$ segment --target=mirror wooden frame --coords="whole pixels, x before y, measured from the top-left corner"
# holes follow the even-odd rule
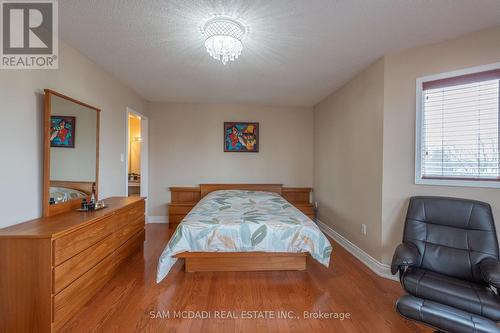
[[[100,121],[100,115],[101,109],[90,105],[70,97],[49,89],[44,89],[45,95],[44,126],[44,153],[43,176],[43,216],[45,217],[54,215],[76,209],[80,207],[81,203],[80,199],[75,199],[55,205],[49,205],[50,193],[50,140],[51,116],[51,99],[53,95],[96,111],[96,172],[94,189],[96,194],[96,200],[98,195],[99,173],[99,143]]]

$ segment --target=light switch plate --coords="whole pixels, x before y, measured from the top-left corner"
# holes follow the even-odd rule
[[[364,235],[368,234],[367,233],[367,228],[366,224],[362,224],[361,227],[361,233]]]

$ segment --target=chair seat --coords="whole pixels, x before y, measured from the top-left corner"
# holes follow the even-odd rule
[[[407,295],[400,297],[396,304],[397,311],[402,315],[407,318],[423,322],[433,327],[444,331],[458,333],[500,333],[500,328],[492,321],[483,317],[445,305]]]
[[[410,267],[402,277],[402,283],[406,291],[414,296],[450,306],[455,307],[464,311],[486,317],[494,321],[500,321],[500,298],[489,288],[485,286],[467,281],[457,279],[423,269]]]

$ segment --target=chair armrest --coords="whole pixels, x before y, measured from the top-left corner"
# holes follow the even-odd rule
[[[500,261],[490,258],[486,258],[480,262],[480,271],[484,281],[498,289],[500,289]]]
[[[418,263],[420,258],[420,254],[417,247],[412,243],[408,242],[404,242],[397,247],[394,254],[392,261],[391,268],[391,272],[394,276],[400,269],[410,266],[414,266]]]

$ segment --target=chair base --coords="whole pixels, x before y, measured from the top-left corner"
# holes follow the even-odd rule
[[[400,297],[396,304],[397,311],[403,316],[409,319],[417,321],[430,326],[438,330],[438,332],[468,333],[500,333],[500,329],[495,322],[486,318],[448,306],[408,295]]]

